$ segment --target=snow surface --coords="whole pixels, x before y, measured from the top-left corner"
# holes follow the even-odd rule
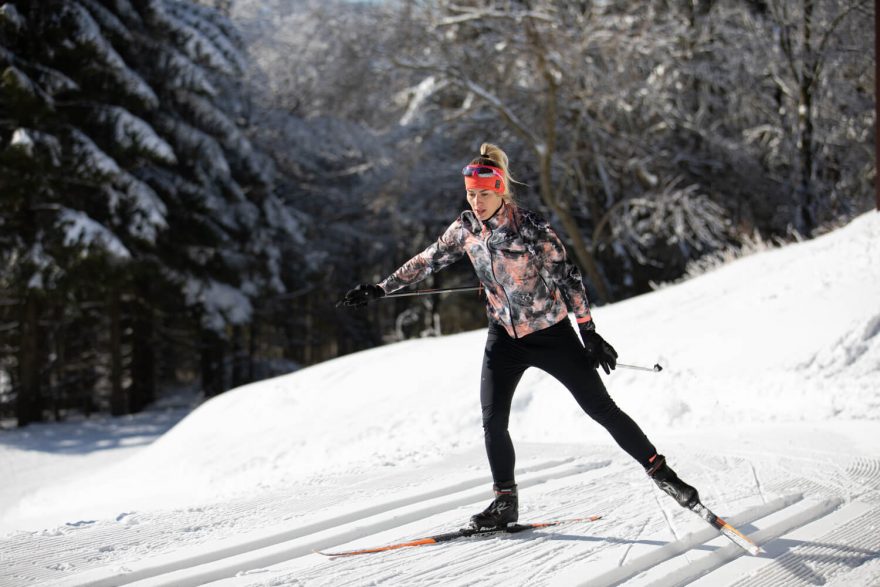
[[[0,585],[376,585],[879,585],[880,571],[880,214],[870,213],[818,239],[746,257],[698,278],[594,311],[599,331],[619,350],[622,363],[664,366],[661,374],[619,369],[605,380],[614,398],[642,427],[682,477],[699,488],[704,503],[763,546],[763,555],[751,558],[656,489],[604,430],[584,416],[557,381],[532,370],[521,381],[513,406],[510,429],[517,447],[522,521],[603,515],[601,520],[485,540],[462,541],[353,558],[326,558],[312,552],[384,544],[455,529],[488,503],[490,481],[482,447],[478,386],[485,330],[444,337],[409,341],[335,359],[291,374],[233,390],[207,402],[147,447],[63,452],[44,427],[0,434],[0,473],[8,483],[0,494]]]

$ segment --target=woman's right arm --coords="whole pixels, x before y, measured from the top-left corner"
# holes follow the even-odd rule
[[[431,274],[440,270],[458,260],[464,255],[462,222],[460,217],[448,227],[438,240],[423,251],[409,260],[378,285],[387,293],[391,293],[403,287],[422,281]]]

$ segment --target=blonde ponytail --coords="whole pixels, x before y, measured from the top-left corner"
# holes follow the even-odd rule
[[[511,189],[511,183],[515,182],[509,171],[509,159],[505,152],[498,146],[492,143],[481,143],[480,150],[480,156],[471,161],[471,164],[482,165],[489,165],[497,167],[503,171],[505,191],[501,195],[505,202],[512,204],[516,204],[514,195]]]

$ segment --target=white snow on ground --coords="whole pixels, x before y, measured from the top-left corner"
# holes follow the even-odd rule
[[[33,494],[50,484],[60,486],[102,467],[114,464],[136,453],[173,427],[197,405],[194,393],[182,391],[168,395],[152,405],[148,411],[129,416],[114,418],[104,415],[88,419],[78,416],[62,423],[36,424],[17,430],[0,432],[0,479],[5,480],[0,485],[0,535],[8,531],[27,527],[42,528],[45,524],[54,525],[68,520],[66,516],[58,517],[50,514],[44,519],[30,519],[27,524],[20,520],[19,506],[26,505]]]
[[[517,446],[522,521],[602,515],[602,520],[484,540],[469,540],[352,558],[326,558],[311,551],[385,544],[457,528],[490,500],[488,469],[482,451],[478,386],[485,330],[434,339],[410,341],[344,357],[281,377],[233,390],[206,403],[147,448],[132,450],[115,465],[86,451],[72,456],[65,480],[54,482],[51,469],[23,471],[41,450],[39,441],[22,447],[18,431],[0,434],[0,468],[10,488],[0,492],[0,585],[280,585],[814,585],[880,585],[880,253],[880,214],[870,213],[821,238],[741,259],[697,279],[594,311],[599,331],[619,350],[622,363],[664,366],[660,374],[619,369],[605,380],[614,398],[642,427],[682,476],[699,488],[705,504],[764,546],[762,556],[748,557],[693,514],[674,505],[549,376],[531,371],[524,377],[514,402],[510,430]]]

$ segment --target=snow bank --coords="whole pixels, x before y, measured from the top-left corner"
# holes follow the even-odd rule
[[[841,229],[814,240],[744,258],[696,279],[593,311],[600,332],[619,350],[621,362],[665,366],[661,374],[618,370],[605,380],[614,398],[656,440],[677,431],[733,427],[746,423],[878,419],[880,405],[880,214],[868,213]],[[480,445],[479,376],[485,330],[444,337],[410,341],[339,358],[295,373],[236,389],[209,401],[146,450],[124,464],[85,483],[64,488],[65,498],[113,511],[115,496],[124,496],[126,508],[147,507],[151,501],[167,507],[316,479],[322,475],[341,476],[419,462]],[[605,431],[585,417],[558,382],[533,369],[525,375],[514,401],[510,430],[516,441],[569,442],[608,440]],[[33,511],[51,507],[61,496],[48,491],[31,497]]]

